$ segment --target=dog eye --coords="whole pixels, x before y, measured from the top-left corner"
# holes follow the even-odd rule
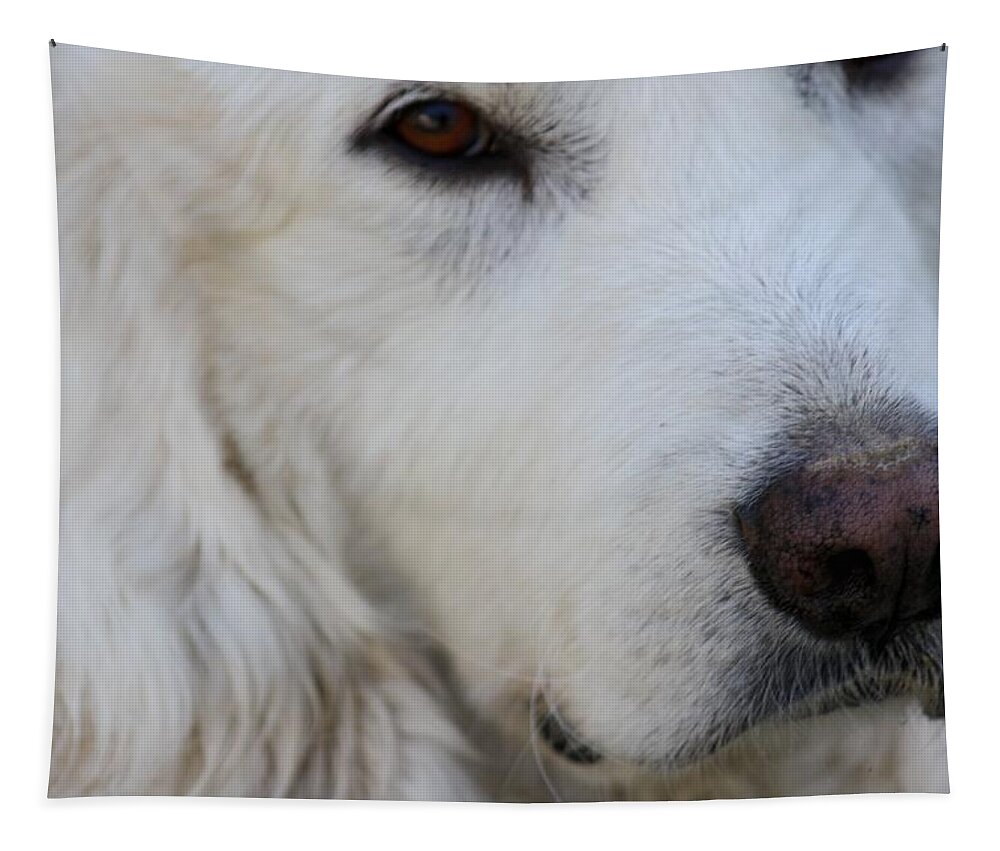
[[[843,60],[839,63],[843,72],[848,91],[886,91],[898,85],[905,76],[912,61],[912,52],[897,53]]]
[[[494,132],[474,108],[460,102],[444,99],[434,99],[411,104],[394,116],[384,130],[408,148],[420,154],[435,158],[468,158],[477,156],[490,150],[494,139]]]

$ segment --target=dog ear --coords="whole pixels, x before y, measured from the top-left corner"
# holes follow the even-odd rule
[[[244,184],[207,144],[223,117],[209,85],[166,62],[61,46],[52,53],[58,170],[63,339],[63,425],[56,693],[50,794],[211,794],[467,798],[475,795],[466,745],[440,704],[440,677],[417,642],[404,640],[347,578],[335,547],[315,541],[303,526],[273,521],[234,462],[206,401],[205,308],[192,267],[192,250],[246,200]]]

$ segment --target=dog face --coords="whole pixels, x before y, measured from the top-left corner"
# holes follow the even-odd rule
[[[928,617],[893,632],[879,654],[855,632],[819,637],[754,574],[733,513],[785,472],[814,461],[911,441],[934,444],[936,196],[944,54],[927,51],[876,60],[676,78],[552,84],[464,85],[292,78],[255,101],[253,136],[271,141],[255,180],[276,194],[251,205],[259,238],[214,262],[212,361],[221,418],[257,488],[277,514],[308,504],[314,533],[343,535],[356,580],[443,646],[474,709],[517,734],[546,717],[593,753],[670,769],[703,757],[756,723],[906,691],[936,692],[940,681],[940,622]]]
[[[374,635],[401,633],[440,650],[467,709],[514,747],[540,740],[593,776],[624,764],[669,773],[700,762],[746,732],[842,706],[909,694],[937,712],[941,685],[935,425],[936,239],[944,53],[934,50],[840,63],[671,78],[540,84],[434,84],[335,78],[133,58],[90,61],[70,58],[56,87],[66,369],[59,691],[73,788],[108,788],[97,776],[132,751],[100,746],[126,731],[144,748],[111,784],[116,788],[181,789],[195,775],[205,789],[260,791],[247,777],[285,772],[266,789],[292,789],[317,745],[315,711],[344,683],[322,679]],[[118,695],[86,713],[93,694]],[[115,715],[141,704],[141,720]],[[386,794],[423,795],[415,784]]]

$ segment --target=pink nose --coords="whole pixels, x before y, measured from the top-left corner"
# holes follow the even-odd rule
[[[858,636],[883,639],[902,623],[940,616],[940,576],[937,462],[937,444],[909,438],[880,450],[820,459],[777,480],[752,504],[736,511],[753,572],[774,602],[819,636],[830,638]]]

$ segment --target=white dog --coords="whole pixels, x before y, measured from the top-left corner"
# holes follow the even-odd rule
[[[192,63],[62,46],[53,47],[63,309],[63,451],[56,702],[51,794],[196,794],[525,800],[737,796],[948,787],[942,716],[935,431],[936,237],[945,53],[937,49],[849,62],[682,77],[553,84],[436,84],[329,77]]]

